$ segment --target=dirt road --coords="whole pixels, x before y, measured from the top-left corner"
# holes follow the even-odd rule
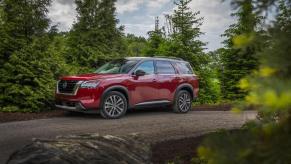
[[[187,114],[175,114],[169,111],[141,111],[137,112],[132,112],[128,114],[123,118],[118,120],[105,120],[97,115],[86,115],[70,116],[58,118],[36,120],[17,122],[6,123],[0,124],[0,164],[5,163],[11,153],[29,143],[34,138],[53,138],[59,135],[63,135],[89,133],[93,133],[117,135],[123,135],[133,133],[137,133],[146,139],[154,142],[167,139],[189,136],[216,130],[219,129],[230,129],[239,127],[248,120],[255,119],[256,113],[255,111],[246,111],[239,115],[234,114],[228,111],[192,111]]]

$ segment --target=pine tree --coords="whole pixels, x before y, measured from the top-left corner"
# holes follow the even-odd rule
[[[214,75],[213,71],[207,66],[210,61],[210,56],[209,56],[203,52],[205,44],[200,39],[199,41],[199,36],[203,34],[200,30],[202,23],[203,18],[199,17],[199,12],[193,12],[189,6],[192,0],[178,0],[174,2],[177,8],[172,16],[167,15],[167,21],[171,25],[168,30],[172,32],[169,36],[164,34],[162,30],[157,28],[149,33],[150,35],[148,42],[147,55],[150,56],[156,55],[159,56],[168,56],[181,58],[191,63],[194,69],[194,72],[198,75],[200,88],[199,95],[198,103],[210,103],[215,102],[218,98],[217,80],[210,76]]]
[[[57,53],[51,47],[54,42],[55,34],[55,30],[49,30],[49,20],[47,17],[48,7],[50,4],[50,0],[25,0],[21,1],[11,0],[2,0],[3,9],[2,24],[0,32],[0,52],[1,56],[0,81],[0,111],[37,111],[47,109],[52,106],[53,94],[57,76],[65,72],[64,59]]]
[[[1,5],[2,11],[1,17],[2,25],[0,31],[0,52],[1,56],[0,65],[2,65],[8,60],[10,56],[13,52],[18,50],[32,42],[33,37],[41,36],[45,33],[49,24],[49,21],[46,15],[48,11],[47,7],[50,3],[51,0],[21,0],[23,1],[15,0],[3,0]]]
[[[290,78],[291,76],[291,54],[290,56],[291,48],[291,44],[290,40],[291,34],[291,0],[289,4],[286,2],[288,1],[280,0],[279,1],[278,9],[279,7],[279,13],[275,22],[274,23],[274,27],[269,30],[272,39],[274,40],[271,46],[268,47],[262,54],[268,59],[264,61],[264,64],[268,65],[276,69],[281,71],[280,74],[283,78]]]
[[[253,7],[252,0],[246,0],[241,4],[239,9],[237,13],[233,14],[233,16],[238,17],[237,23],[230,26],[230,28],[226,30],[224,35],[228,39],[224,41],[225,49],[222,55],[221,54],[223,66],[221,78],[221,89],[223,98],[231,100],[241,99],[246,95],[245,91],[240,89],[238,85],[240,80],[248,75],[256,69],[258,65],[258,60],[256,54],[256,47],[254,42],[251,42],[255,36],[260,33],[256,30],[261,19],[262,18],[257,16],[253,11]],[[238,44],[240,46],[234,46]]]
[[[0,25],[1,28],[4,22],[2,21],[4,21],[3,18],[3,13],[4,15],[3,10],[3,3],[1,0],[0,5],[0,23],[1,27]]]
[[[204,141],[203,146],[198,149],[199,154],[205,163],[210,162],[215,164],[226,163],[276,163],[289,164],[291,160],[291,110],[291,77],[290,56],[291,42],[289,42],[291,35],[291,10],[290,1],[282,0],[267,0],[259,3],[253,10],[262,15],[261,11],[268,12],[265,8],[259,5],[266,4],[269,8],[272,1],[279,6],[273,6],[278,13],[274,13],[275,19],[271,24],[267,23],[265,27],[267,27],[266,31],[269,37],[264,48],[259,52],[260,68],[252,74],[245,78],[242,87],[246,88],[250,91],[245,100],[246,105],[251,105],[256,107],[260,114],[258,116],[260,119],[247,123],[241,130],[228,132],[226,131],[211,135]],[[254,40],[262,41],[260,37],[255,37]],[[253,45],[253,40],[249,42]],[[247,2],[248,0],[242,1]],[[265,38],[263,40],[265,43]]]
[[[2,107],[1,111],[6,111],[10,112],[17,111],[28,112],[32,112],[48,109],[52,106],[53,91],[55,86],[55,78],[53,70],[59,67],[54,68],[55,63],[55,59],[52,55],[47,52],[47,45],[50,44],[50,40],[46,37],[39,37],[41,38],[33,39],[32,43],[18,51],[16,51],[10,56],[9,61],[5,63],[4,70],[0,70],[3,77],[0,84],[1,93],[0,98],[0,103]]]
[[[127,52],[128,56],[145,56],[146,50],[145,50],[147,46],[147,40],[143,37],[138,37],[132,34],[127,34],[126,38],[125,36],[124,38],[126,42],[127,48]]]
[[[212,70],[210,70],[208,66],[210,59],[208,55],[203,52],[205,44],[198,38],[203,34],[200,29],[200,27],[202,24],[203,18],[199,17],[200,12],[193,12],[189,6],[192,0],[179,0],[174,2],[177,6],[177,10],[175,10],[173,16],[171,16],[172,20],[173,28],[173,33],[168,40],[161,45],[159,50],[163,55],[178,57],[190,62],[193,67],[195,73],[198,75],[200,88],[199,95],[198,103],[209,103],[214,102],[218,99],[216,90],[215,85],[213,82],[213,78],[210,76],[213,75]]]
[[[202,17],[198,17],[200,13],[200,11],[194,12],[192,12],[189,6],[189,4],[193,1],[191,0],[179,0],[174,2],[176,6],[177,5],[178,9],[174,11],[174,15],[172,17],[174,35],[173,33],[173,37],[176,39],[180,40],[184,47],[185,46],[194,46],[192,50],[193,50],[193,52],[197,51],[197,53],[201,52],[203,49],[202,47],[206,44],[198,40],[199,36],[203,34],[200,30],[200,25],[201,27],[203,19]]]
[[[198,16],[200,12],[194,12],[189,8],[189,4],[193,1],[191,0],[177,0],[179,1],[174,1],[177,6],[177,10],[175,10],[173,16],[171,16],[172,20],[173,27],[173,31],[174,31],[170,39],[173,44],[169,47],[172,54],[169,55],[171,55],[182,58],[185,60],[192,62],[193,66],[196,67],[197,65],[197,69],[200,69],[200,64],[204,64],[205,63],[201,63],[200,59],[202,59],[201,55],[203,54],[203,47],[206,44],[199,40],[199,35],[203,34],[200,30],[200,25],[201,27],[203,18],[199,17]]]
[[[83,67],[88,71],[96,61],[102,62],[102,60],[111,58],[116,57],[125,52],[125,47],[122,38],[123,32],[123,27],[116,28],[118,21],[115,14],[115,4],[116,0],[76,0],[77,10],[78,15],[77,18],[77,22],[74,24],[69,36],[69,46],[68,57],[69,61],[79,65]]]
[[[147,43],[146,56],[149,56],[150,57],[162,55],[163,56],[160,51],[160,47],[166,40],[163,35],[162,31],[160,29],[156,29],[158,30],[148,32],[149,38]]]

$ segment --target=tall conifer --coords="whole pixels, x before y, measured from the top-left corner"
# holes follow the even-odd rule
[[[256,46],[252,41],[258,33],[257,28],[261,18],[257,16],[253,11],[253,7],[252,0],[245,0],[240,6],[237,13],[232,15],[238,18],[237,23],[230,26],[230,28],[225,31],[224,35],[227,39],[223,42],[225,46],[224,51],[221,56],[223,66],[221,78],[221,89],[223,98],[231,100],[242,99],[246,94],[246,92],[240,89],[238,85],[240,80],[248,75],[256,69],[258,65],[258,60],[256,54]],[[233,45],[241,45],[238,47]]]
[[[69,62],[72,62],[84,68],[84,70],[88,71],[96,61],[117,57],[125,51],[122,40],[122,33],[123,27],[117,27],[118,20],[116,19],[115,10],[116,10],[115,5],[116,0],[75,0],[77,7],[76,9],[78,14],[77,18],[77,22],[74,24],[69,36],[69,44],[70,48],[68,52],[68,56]]]

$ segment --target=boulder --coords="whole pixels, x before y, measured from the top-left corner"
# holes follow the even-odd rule
[[[84,135],[77,135],[57,137],[56,139],[52,140],[48,140],[36,139],[30,144],[26,146],[20,150],[11,155],[11,156],[7,163],[10,164],[78,164],[136,164],[151,163],[151,149],[149,144],[147,144],[136,135],[120,136],[110,136],[112,135],[101,136],[97,134],[88,134]]]

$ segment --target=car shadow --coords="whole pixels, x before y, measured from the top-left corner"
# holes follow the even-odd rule
[[[146,114],[159,113],[163,112],[166,113],[172,113],[173,111],[168,107],[149,107],[142,107],[144,108],[130,109],[129,109],[124,117],[131,116],[138,116]],[[96,119],[103,119],[100,114],[92,114],[76,112],[65,112],[64,115],[65,117],[78,118]]]

